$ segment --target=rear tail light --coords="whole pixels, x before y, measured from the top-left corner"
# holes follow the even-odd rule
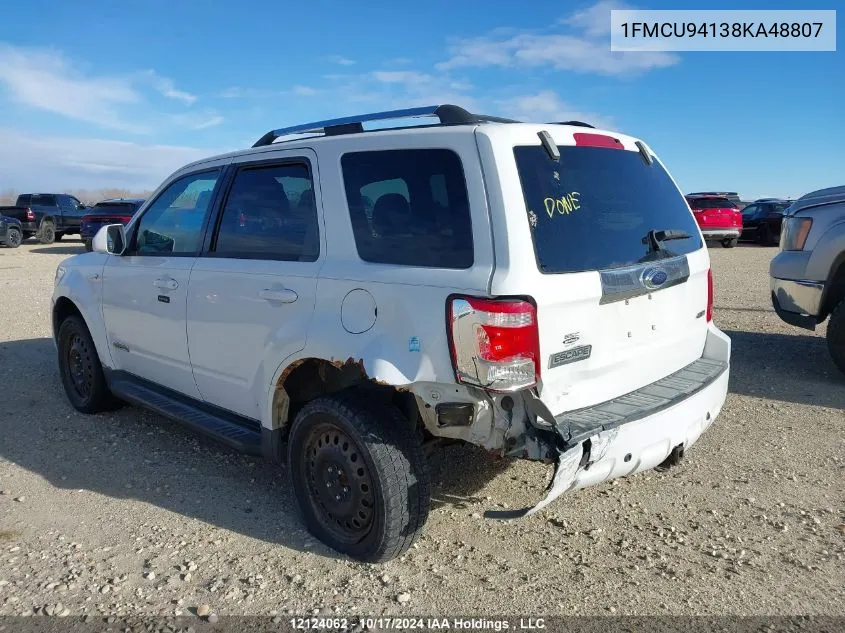
[[[539,339],[536,308],[531,302],[515,299],[484,299],[469,297],[452,297],[447,304],[447,326],[450,340],[453,365],[458,382],[481,387],[494,392],[511,392],[536,385],[540,374]]]
[[[32,221],[36,220],[34,212],[31,209],[27,208],[25,216],[27,221]]]
[[[712,269],[708,268],[707,275],[707,296],[706,319],[708,323],[712,321],[712,317],[714,298],[714,289],[712,273]]]

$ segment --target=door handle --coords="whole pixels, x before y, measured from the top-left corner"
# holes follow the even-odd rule
[[[161,278],[153,281],[153,286],[159,289],[166,290],[174,290],[178,287],[178,283],[175,279],[169,278]]]
[[[271,302],[292,303],[296,301],[299,295],[293,290],[284,288],[285,289],[265,289],[259,292],[259,297]]]

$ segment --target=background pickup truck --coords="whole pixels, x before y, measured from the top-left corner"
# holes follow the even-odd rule
[[[89,209],[75,197],[67,194],[23,194],[18,196],[15,206],[0,206],[0,214],[17,219],[22,223],[23,239],[35,236],[41,243],[48,244],[61,239],[66,234],[79,234],[82,217]]]

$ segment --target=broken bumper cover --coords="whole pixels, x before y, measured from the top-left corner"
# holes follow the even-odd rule
[[[709,332],[705,354],[716,358],[703,357],[677,372],[639,390],[593,407],[556,417],[558,433],[567,441],[567,448],[558,457],[555,473],[544,498],[533,507],[510,511],[489,511],[484,514],[489,518],[508,519],[522,518],[538,512],[564,493],[656,467],[664,461],[678,445],[687,450],[712,423],[720,412],[726,397],[729,377],[730,339],[714,327]]]

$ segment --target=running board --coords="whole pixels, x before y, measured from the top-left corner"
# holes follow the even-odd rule
[[[147,383],[123,372],[113,372],[109,380],[109,387],[116,396],[131,403],[154,411],[193,430],[247,454],[261,455],[261,427],[257,421],[244,418],[209,405],[193,401],[185,396]]]

